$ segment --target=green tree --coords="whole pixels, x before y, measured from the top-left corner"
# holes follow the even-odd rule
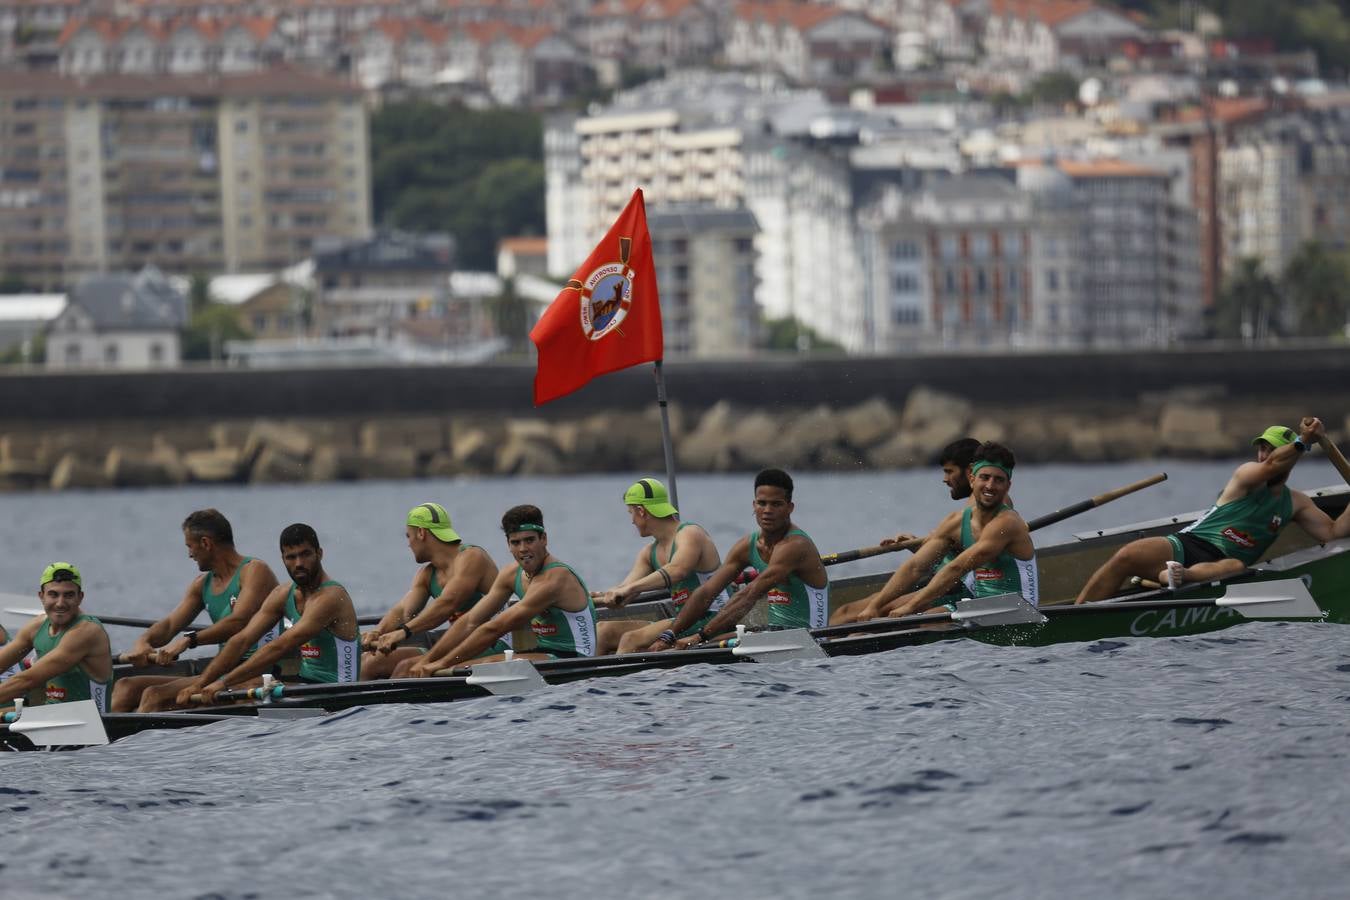
[[[24,351],[23,342],[12,344],[0,352],[0,365],[35,364],[42,364],[45,360],[45,334],[38,333],[29,340],[26,355]]]
[[[188,296],[190,314],[195,314],[205,309],[211,303],[210,288],[210,279],[202,273],[196,273],[191,276]]]
[[[1229,276],[1216,302],[1213,325],[1217,337],[1259,341],[1279,333],[1281,298],[1274,280],[1264,272],[1259,259],[1248,257],[1240,260],[1237,269]]]
[[[525,353],[530,327],[530,319],[528,302],[516,293],[514,279],[508,279],[504,282],[502,293],[490,301],[490,310],[497,333],[508,341],[508,352],[513,355]]]
[[[819,336],[816,332],[793,317],[767,320],[764,335],[764,345],[766,349],[774,351],[813,352],[827,353],[842,352],[842,346]]]
[[[223,358],[224,342],[232,340],[249,340],[253,336],[239,321],[237,308],[223,304],[210,303],[194,313],[184,334],[182,344],[182,357],[186,360],[213,360]]]
[[[1053,71],[1040,76],[1029,86],[1027,93],[1032,101],[1052,105],[1060,106],[1077,101],[1079,86],[1078,80],[1074,75],[1060,71]]]
[[[32,286],[26,281],[22,275],[12,272],[5,272],[0,278],[0,294],[8,294],[25,293],[32,290]]]
[[[542,121],[534,112],[506,109],[480,111],[416,101],[386,105],[371,118],[372,184],[376,221],[414,231],[448,231],[456,237],[461,267],[494,269],[497,242],[504,236],[544,233]]]
[[[1297,334],[1309,337],[1325,337],[1344,334],[1350,303],[1346,293],[1350,290],[1350,260],[1345,253],[1333,252],[1317,241],[1302,245],[1286,267],[1283,278],[1283,290],[1298,318]]]

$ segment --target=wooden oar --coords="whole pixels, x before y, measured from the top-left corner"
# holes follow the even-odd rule
[[[1034,531],[1100,506],[1130,494],[1167,480],[1168,476],[1164,471],[1129,485],[1109,491],[1071,505],[1028,522],[1028,529]]]
[[[1330,438],[1324,434],[1318,440],[1328,458],[1347,483],[1350,484],[1350,463]]]

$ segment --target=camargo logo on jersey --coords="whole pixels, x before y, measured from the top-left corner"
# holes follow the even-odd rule
[[[1247,549],[1253,549],[1256,545],[1255,540],[1248,534],[1231,526],[1223,530],[1222,536],[1241,547]]]

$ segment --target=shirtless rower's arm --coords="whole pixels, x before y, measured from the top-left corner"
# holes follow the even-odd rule
[[[462,550],[456,561],[453,575],[439,596],[434,598],[421,610],[407,617],[399,627],[381,637],[377,646],[379,652],[388,653],[404,640],[433,629],[446,622],[477,593],[491,571],[497,570],[495,564],[486,551],[478,547]]]
[[[249,658],[224,675],[205,683],[200,691],[203,703],[213,703],[216,694],[232,685],[240,685],[271,671],[274,665],[284,657],[297,653],[302,645],[331,625],[352,602],[341,585],[333,584],[320,588],[307,598],[301,597],[301,587],[295,586],[295,600],[297,607],[303,602],[304,609],[299,620],[272,641],[261,647]],[[278,588],[268,599],[269,605],[276,601],[279,619],[284,610],[289,589]]]
[[[1029,548],[1031,540],[1029,530],[1024,520],[1014,512],[1009,511],[996,517],[982,528],[979,538],[968,548],[939,570],[922,590],[896,599],[883,610],[886,617],[897,617],[925,611],[957,587],[965,576],[980,565],[995,561],[1003,552],[1021,545]]]
[[[242,564],[240,573],[239,592],[229,614],[195,633],[195,642],[186,636],[181,636],[160,649],[156,657],[156,664],[166,665],[174,661],[184,652],[194,646],[223,644],[246,627],[259,609],[263,601],[277,585],[277,578],[268,565],[261,560],[254,559]],[[197,609],[201,609],[203,577],[195,580],[188,592],[195,590]],[[197,615],[195,610],[173,633],[181,631]]]
[[[508,566],[512,575],[507,579],[504,592],[498,589],[502,584],[502,573],[495,579],[492,588],[463,615],[459,617],[422,658],[402,664],[395,672],[395,676],[428,677],[445,668],[444,661],[449,658],[463,641],[479,627],[491,620],[500,610],[512,593],[515,566]]]
[[[429,566],[423,566],[418,569],[408,590],[382,617],[373,629],[363,633],[361,639],[362,651],[373,652],[379,647],[383,638],[400,630],[405,623],[419,612],[428,598],[430,591],[431,570]],[[399,641],[404,637],[400,633]]]
[[[634,564],[628,573],[617,586],[602,592],[592,592],[592,599],[597,606],[602,606],[618,608],[623,606],[639,593],[646,590],[652,590],[662,587],[664,583],[657,575],[657,583],[652,588],[638,588],[634,586],[656,573],[650,562],[650,547],[643,547],[637,554]]]
[[[94,622],[84,621],[70,627],[55,647],[35,662],[31,667],[16,674],[0,683],[0,703],[26,696],[29,691],[41,687],[50,679],[69,671],[95,654],[109,654],[106,632]],[[9,668],[33,648],[38,629],[43,627],[48,617],[40,616],[30,622],[7,644],[0,648],[0,670]]]

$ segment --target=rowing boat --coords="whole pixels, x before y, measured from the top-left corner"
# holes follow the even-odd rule
[[[1137,589],[1107,601],[1076,606],[1067,602],[1079,584],[1118,547],[1132,539],[1169,532],[1200,515],[1192,513],[1075,536],[1074,541],[1037,550],[1042,584],[1051,601],[1035,609],[1014,595],[959,604],[957,614],[942,612],[808,631],[745,633],[740,639],[680,652],[644,653],[532,663],[521,660],[478,666],[437,678],[392,680],[341,685],[276,685],[260,695],[222,698],[253,701],[183,713],[95,715],[109,741],[144,729],[205,724],[239,716],[287,716],[321,714],[372,704],[445,702],[501,694],[523,693],[560,683],[698,663],[724,664],[861,654],[964,637],[995,645],[1034,645],[1128,637],[1164,637],[1211,632],[1252,619],[1317,619],[1350,624],[1350,539],[1317,546],[1299,529],[1286,529],[1266,560],[1230,581],[1190,585],[1178,591]],[[44,711],[43,741],[62,746],[62,729],[89,728],[91,721],[61,710],[76,704],[61,704]],[[865,596],[885,582],[888,571],[833,582],[831,603],[840,604]],[[1342,487],[1308,492],[1317,504],[1334,517],[1350,502],[1350,489]],[[20,730],[24,717],[16,725],[0,727],[0,747],[28,749],[34,742]],[[659,601],[620,612],[655,618],[669,614]],[[25,717],[44,708],[25,710]]]

